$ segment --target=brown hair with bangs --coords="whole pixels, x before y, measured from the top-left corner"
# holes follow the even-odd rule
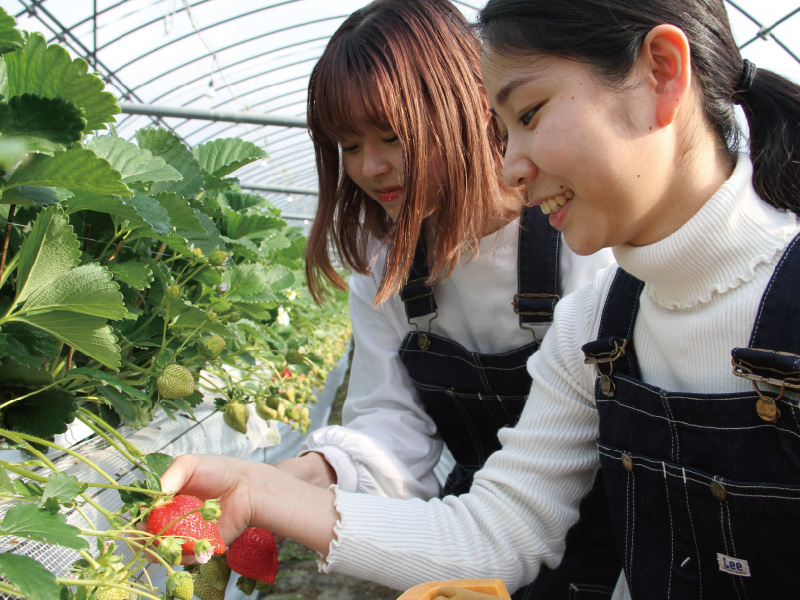
[[[488,106],[480,75],[480,42],[462,14],[447,0],[377,0],[352,14],[335,32],[311,74],[308,93],[308,126],[314,146],[319,180],[319,202],[306,248],[306,273],[311,294],[318,303],[324,299],[323,277],[342,290],[347,287],[331,262],[332,254],[346,267],[358,273],[368,273],[375,257],[369,255],[377,237],[387,248],[386,264],[374,305],[397,293],[407,278],[420,234],[427,236],[431,283],[449,276],[465,248],[476,252],[489,218],[498,214],[501,198],[502,145],[494,119],[486,119]],[[342,166],[339,141],[344,134],[357,133],[351,103],[355,96],[369,124],[380,130],[391,130],[397,135],[403,152],[404,202],[395,221],[348,177]],[[444,168],[444,186],[435,210],[425,218],[425,189],[430,154],[438,147]]]

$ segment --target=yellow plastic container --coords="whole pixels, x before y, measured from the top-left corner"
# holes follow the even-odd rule
[[[424,583],[413,587],[399,596],[398,600],[432,600],[441,587],[446,586],[455,586],[468,590],[493,596],[507,600],[511,600],[510,596],[502,580],[498,579],[460,579],[456,580],[443,580]]]

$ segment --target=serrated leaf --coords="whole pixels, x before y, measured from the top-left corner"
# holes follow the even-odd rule
[[[0,466],[0,490],[8,492],[12,492],[14,488],[13,483],[4,467]]]
[[[50,361],[60,353],[60,345],[58,340],[49,334],[23,323],[10,322],[3,324],[0,334],[0,357],[11,357],[21,365],[34,368],[41,366],[44,361]]]
[[[172,193],[162,193],[155,196],[156,199],[167,212],[171,223],[178,231],[182,231],[200,233],[207,233],[196,213],[197,211],[191,207],[188,201],[178,194]]]
[[[143,290],[150,286],[154,278],[153,272],[147,264],[138,260],[131,260],[123,262],[112,262],[107,266],[113,274],[115,279],[124,283],[132,288],[139,290]]]
[[[67,424],[73,422],[76,405],[74,397],[69,393],[57,387],[53,387],[43,390],[39,387],[30,387],[6,385],[3,392],[11,398],[19,398],[35,392],[34,394],[10,404],[3,409],[6,426],[11,429],[45,439],[52,440],[56,434],[64,433],[67,429]]]
[[[257,303],[275,301],[275,296],[269,281],[267,268],[257,264],[244,264],[242,265],[234,265],[223,274],[223,281],[227,286],[224,298],[231,302]]]
[[[79,108],[75,104],[56,98],[44,98],[29,93],[9,98],[8,104],[0,104],[0,136],[20,139],[25,145],[28,152],[36,152],[52,154],[57,151],[66,150],[69,145],[81,139],[82,133],[86,123]]]
[[[31,600],[60,600],[60,588],[56,581],[55,575],[49,571],[37,561],[27,556],[3,552],[0,556],[0,573],[17,592],[22,597]]]
[[[176,193],[188,198],[196,197],[202,190],[204,182],[202,171],[198,162],[177,135],[163,128],[149,128],[137,130],[136,137],[139,147],[145,149],[162,158],[182,175],[183,180],[172,182],[156,183],[150,191],[154,195],[164,192]]]
[[[86,191],[104,194],[114,194],[122,196],[129,196],[133,193],[121,180],[120,174],[112,169],[108,161],[98,157],[90,150],[75,147],[51,156],[39,154],[33,155],[31,159],[16,169],[5,185],[5,190],[21,186],[60,187],[75,191]]]
[[[243,212],[251,208],[258,208],[270,211],[276,216],[280,216],[280,210],[276,207],[268,200],[262,196],[254,194],[250,194],[239,192],[223,192],[223,201],[229,208],[235,212]]]
[[[172,232],[172,226],[170,220],[168,211],[155,199],[143,192],[137,191],[132,198],[122,199],[125,204],[134,208],[139,217],[149,225],[153,232],[165,235]]]
[[[267,157],[266,151],[250,142],[237,138],[224,138],[210,141],[195,148],[193,154],[202,168],[213,177],[222,178],[248,164]]]
[[[170,329],[187,329],[192,331],[197,330],[201,332],[215,333],[224,336],[233,337],[237,337],[237,334],[226,326],[220,323],[208,320],[206,312],[201,309],[194,306],[188,305],[188,308],[170,322]]]
[[[288,248],[291,244],[290,240],[284,235],[282,230],[272,230],[266,233],[260,244],[260,248],[265,251],[270,251]]]
[[[79,192],[65,204],[65,210],[67,214],[72,214],[84,210],[89,210],[110,215],[120,219],[133,222],[134,224],[145,225],[144,221],[139,215],[134,207],[129,205],[124,202],[122,197],[118,196],[94,194],[87,192]]]
[[[105,124],[115,122],[113,115],[119,113],[120,109],[113,94],[102,91],[105,85],[101,78],[88,73],[88,63],[82,58],[71,59],[66,49],[57,44],[47,45],[44,37],[39,33],[30,34],[21,49],[4,56],[6,67],[6,79],[0,88],[0,93],[7,98],[26,93],[73,102],[81,108],[87,121],[84,133],[106,128]]]
[[[43,387],[48,385],[53,382],[53,375],[47,370],[42,368],[28,367],[21,364],[16,360],[16,357],[8,357],[0,365],[0,382],[7,384],[12,384],[36,387]],[[29,327],[25,326],[30,331],[36,331]]]
[[[80,529],[66,523],[66,517],[61,514],[53,514],[42,510],[31,504],[19,504],[9,509],[0,526],[0,535],[11,535],[77,550],[89,549],[89,543],[78,535]]]
[[[22,47],[24,41],[20,32],[15,27],[15,19],[9,15],[0,6],[0,55]]]
[[[292,286],[295,282],[295,277],[291,269],[281,265],[271,265],[266,267],[267,280],[274,290],[284,290]]]
[[[12,189],[2,191],[2,199],[0,199],[0,204],[13,204],[25,206],[37,205],[42,206],[54,206],[74,195],[67,190],[46,187],[20,186]]]
[[[51,334],[70,346],[110,368],[115,369],[119,368],[121,359],[117,340],[105,319],[61,310],[55,310],[34,314],[27,314],[15,318],[15,320],[27,323]]]
[[[80,247],[76,236],[65,214],[57,207],[49,207],[40,212],[33,226],[20,247],[20,259],[17,271],[17,303],[24,301],[32,293],[60,275],[69,271],[78,264],[80,257]]]
[[[95,263],[90,263],[76,268],[60,275],[31,293],[19,312],[24,313],[45,310],[62,310],[115,320],[122,318],[125,314],[124,303],[117,283],[113,281],[109,269]]]
[[[173,457],[162,453],[150,453],[145,456],[145,462],[157,477],[161,477],[166,471],[173,461]]]
[[[64,377],[70,379],[85,379],[99,382],[104,386],[109,386],[129,396],[146,402],[150,402],[150,397],[140,390],[128,384],[111,374],[101,370],[84,367],[70,369],[65,373]]]
[[[283,228],[287,224],[283,220],[277,217],[250,213],[242,214],[229,211],[225,211],[225,220],[226,232],[229,237],[233,239],[247,238],[253,240],[258,240],[264,237],[268,231]]]
[[[79,484],[77,477],[69,475],[60,471],[49,476],[43,492],[42,503],[52,498],[61,504],[72,501],[80,494],[86,490],[88,486],[85,484]]]
[[[149,183],[174,181],[182,179],[182,175],[167,163],[163,158],[153,155],[149,150],[140,148],[134,144],[116,136],[108,135],[104,136],[98,136],[88,142],[85,147],[92,150],[100,157],[108,160],[114,170],[118,171],[122,177],[122,182],[129,186],[138,183]]]

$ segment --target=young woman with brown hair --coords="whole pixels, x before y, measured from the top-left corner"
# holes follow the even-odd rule
[[[480,79],[480,42],[459,10],[445,0],[378,0],[353,13],[333,35],[309,80],[308,121],[319,172],[319,205],[307,246],[307,276],[312,295],[321,301],[323,279],[344,288],[331,257],[354,273],[349,282],[354,354],[342,425],[311,432],[302,456],[275,465],[315,485],[400,498],[426,498],[465,492],[489,455],[500,447],[497,430],[516,423],[532,383],[525,365],[548,329],[557,299],[582,285],[613,260],[609,250],[584,258],[572,253],[541,211],[524,208],[524,194],[502,183],[503,144]],[[562,567],[542,574],[532,588],[518,593],[517,598],[544,598],[559,588],[565,595],[570,585],[612,586],[619,568],[614,554],[602,486],[598,483]],[[443,489],[434,471],[446,446],[456,461]]]

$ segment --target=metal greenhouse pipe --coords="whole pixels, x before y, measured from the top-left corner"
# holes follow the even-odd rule
[[[292,117],[260,113],[237,111],[227,111],[209,110],[146,104],[140,104],[120,102],[121,112],[127,114],[142,115],[158,117],[173,117],[178,118],[267,125],[301,128],[307,128],[306,119],[302,117]]]
[[[258,191],[272,192],[279,193],[317,196],[318,192],[315,190],[274,185],[249,184],[245,182],[240,182],[240,188]]]

